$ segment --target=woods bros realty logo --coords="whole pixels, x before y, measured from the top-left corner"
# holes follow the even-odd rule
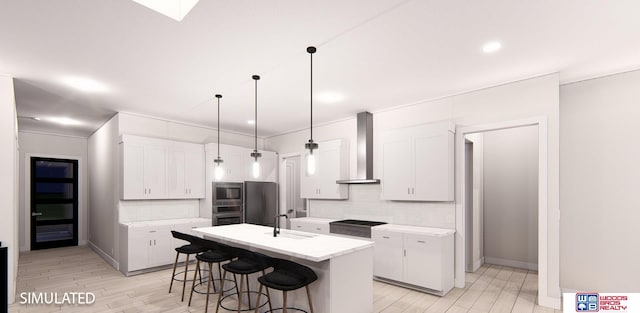
[[[640,312],[640,294],[635,293],[583,293],[567,294],[564,294],[564,312]]]

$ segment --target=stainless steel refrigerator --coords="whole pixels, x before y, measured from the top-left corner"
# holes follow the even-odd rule
[[[244,183],[244,222],[247,223],[268,226],[274,226],[274,219],[278,212],[278,184],[271,182],[252,182],[248,181]]]

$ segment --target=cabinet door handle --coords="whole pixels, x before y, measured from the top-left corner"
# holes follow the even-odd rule
[[[408,187],[407,193],[410,194],[410,188]]]
[[[415,194],[415,190],[412,186],[411,191],[412,189],[412,194]]]
[[[419,240],[416,242],[424,244],[426,242],[422,240]]]
[[[407,253],[406,255],[406,250],[402,250],[404,251],[404,255],[406,258]]]
[[[144,194],[147,194],[147,190],[148,189],[144,188]]]
[[[151,194],[151,188],[149,188],[149,194]]]
[[[149,240],[149,246],[152,246],[151,240]]]
[[[154,242],[154,246],[157,245],[156,242],[155,238],[153,241]]]
[[[316,230],[320,231],[322,229],[320,228],[316,228]]]

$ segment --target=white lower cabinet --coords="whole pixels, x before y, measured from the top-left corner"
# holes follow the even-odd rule
[[[377,276],[399,281],[402,281],[404,276],[403,269],[404,252],[403,245],[403,237],[402,233],[390,232],[382,232],[372,231],[372,236],[375,243],[374,254],[374,275]]]
[[[290,220],[290,229],[293,230],[313,233],[322,234],[330,234],[329,222],[334,221],[329,219],[309,218],[294,218]]]
[[[119,267],[120,271],[126,275],[136,271],[172,264],[175,259],[175,248],[188,243],[184,241],[173,238],[170,230],[175,230],[181,232],[196,235],[192,230],[193,228],[210,226],[211,222],[206,220],[183,220],[172,223],[167,221],[149,222],[137,222],[126,224],[120,224],[120,258]]]
[[[443,295],[453,288],[454,282],[454,256],[453,231],[449,230],[406,226],[385,225],[380,228],[376,227],[372,228],[372,237],[375,243],[374,252],[374,274],[377,278],[419,289],[426,289],[432,293]]]

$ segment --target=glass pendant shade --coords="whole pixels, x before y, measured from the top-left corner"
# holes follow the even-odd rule
[[[218,163],[215,167],[214,172],[214,176],[216,181],[221,181],[224,176],[224,170],[222,164]]]
[[[315,157],[312,152],[314,151],[312,149],[306,156],[306,171],[308,176],[314,175],[316,170],[316,166]]]
[[[258,160],[257,159],[253,161],[252,170],[253,178],[257,178],[256,179],[260,177],[260,164]]]

